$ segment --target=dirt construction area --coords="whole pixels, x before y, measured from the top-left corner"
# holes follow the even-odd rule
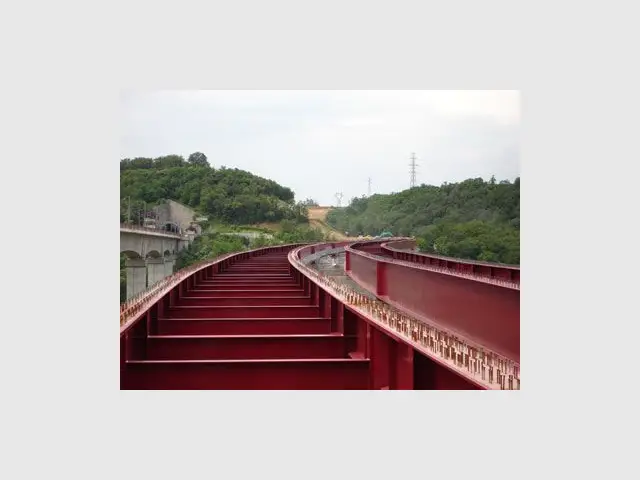
[[[320,229],[324,233],[329,235],[332,239],[340,241],[350,239],[350,237],[345,236],[343,232],[338,231],[329,226],[326,222],[327,213],[334,207],[308,207],[308,213],[309,225],[314,228]]]

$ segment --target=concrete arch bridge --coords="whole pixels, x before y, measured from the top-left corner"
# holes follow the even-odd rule
[[[126,255],[127,295],[128,299],[144,291],[149,286],[173,274],[177,253],[188,246],[194,240],[194,235],[183,235],[160,230],[128,225],[120,225],[120,254]]]

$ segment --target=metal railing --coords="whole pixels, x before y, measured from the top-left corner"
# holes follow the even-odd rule
[[[140,232],[173,237],[171,238],[183,239],[188,237],[179,233],[153,228],[145,227],[137,225],[128,224],[124,224],[120,223],[120,230],[128,230],[136,232]]]
[[[451,368],[463,376],[489,389],[520,390],[520,364],[450,332],[409,316],[394,307],[381,301],[372,299],[333,279],[318,272],[305,265],[299,257],[300,247],[289,252],[289,260],[294,267],[343,303],[367,318],[371,319],[382,328],[401,337],[409,344],[429,357]]]

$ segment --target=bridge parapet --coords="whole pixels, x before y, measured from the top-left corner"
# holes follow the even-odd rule
[[[124,224],[120,224],[120,232],[126,232],[133,233],[150,235],[166,237],[174,239],[179,239],[181,240],[189,238],[189,236],[185,236],[178,234],[152,228],[145,227],[134,225]]]
[[[381,245],[382,252],[395,259],[402,260],[424,265],[431,266],[479,278],[480,279],[487,278],[494,279],[505,284],[515,284],[516,288],[519,288],[520,278],[520,267],[516,265],[460,259],[435,254],[412,251],[416,248],[416,243],[414,239],[403,239],[399,240],[389,241]]]
[[[475,384],[487,389],[520,389],[520,366],[518,362],[489,349],[483,345],[462,337],[455,332],[439,325],[430,324],[421,319],[409,315],[389,304],[379,300],[374,300],[356,291],[328,276],[322,274],[306,265],[304,258],[326,249],[326,244],[318,244],[311,246],[298,247],[289,252],[289,260],[298,271],[316,285],[340,301],[347,307],[396,339],[404,342],[438,363],[456,371],[460,375]]]
[[[520,353],[520,308],[519,285],[509,281],[461,272],[453,268],[422,264],[375,255],[361,250],[359,243],[345,247],[346,255],[345,270],[352,279],[375,294],[379,298],[406,313],[428,324],[450,331],[458,337],[479,344],[492,351],[518,362]]]

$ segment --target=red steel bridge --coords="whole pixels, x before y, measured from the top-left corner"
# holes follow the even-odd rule
[[[186,268],[159,282],[121,306],[120,349],[121,389],[445,389],[520,390],[520,272],[517,266],[466,261],[412,251],[416,244],[412,239],[396,238],[371,241],[276,246],[231,254]],[[305,259],[318,258],[323,250],[342,249],[347,282],[311,267]]]

